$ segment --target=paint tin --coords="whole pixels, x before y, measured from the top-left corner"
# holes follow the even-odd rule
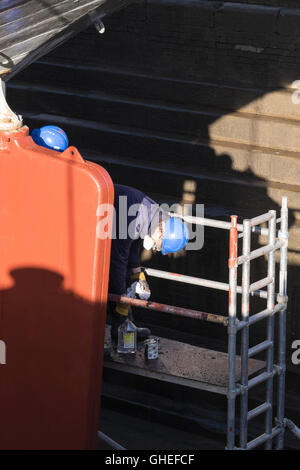
[[[158,359],[159,353],[159,338],[152,338],[145,341],[145,358],[149,360],[151,360]]]

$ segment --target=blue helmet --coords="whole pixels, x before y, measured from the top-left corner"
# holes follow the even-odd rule
[[[182,221],[182,220],[176,217],[172,217],[165,222],[161,251],[163,255],[169,253],[173,253],[182,250],[186,245],[189,239],[189,234],[188,230],[186,226]]]
[[[32,138],[36,144],[50,149],[62,152],[68,147],[68,139],[66,133],[60,128],[56,126],[50,125],[41,127],[40,129],[34,129],[31,134]]]

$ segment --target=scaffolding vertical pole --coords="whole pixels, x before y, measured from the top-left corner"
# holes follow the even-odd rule
[[[237,327],[236,323],[237,299],[237,222],[237,216],[231,216],[231,224],[229,246],[229,313],[228,336],[228,359],[229,377],[227,397],[228,402],[227,417],[227,449],[232,451],[235,447],[235,413],[236,391],[236,341]]]
[[[271,375],[266,384],[266,403],[270,405],[270,408],[266,411],[265,422],[265,433],[271,437],[266,441],[265,448],[266,450],[272,449],[272,440],[273,416],[273,376]],[[268,261],[268,277],[274,280],[267,286],[267,309],[273,311],[275,304],[275,249],[269,252]],[[267,351],[266,368],[267,373],[272,374],[274,362],[274,315],[270,314],[267,320],[267,339],[271,344]],[[272,210],[268,212],[273,216],[268,222],[269,234],[269,244],[274,245],[276,241],[276,211]]]
[[[249,291],[250,287],[250,260],[243,262],[242,273],[242,320],[246,323],[242,330],[241,345],[241,403],[240,426],[240,448],[247,449],[248,433],[248,361],[249,339],[249,325],[250,295]],[[243,256],[247,256],[250,254],[251,246],[251,228],[249,220],[244,220],[243,225]]]
[[[284,436],[285,430],[284,423],[285,401],[285,380],[286,358],[286,309],[279,311],[279,325],[278,364],[281,368],[281,372],[278,378],[277,414],[277,424],[281,426],[281,431],[277,437],[276,448],[279,450],[283,448],[284,444]],[[287,197],[282,197],[281,218],[281,224],[280,228],[279,239],[286,240],[280,251],[280,262],[279,285],[279,294],[282,301],[286,302],[287,296],[287,267],[288,245],[288,216]]]

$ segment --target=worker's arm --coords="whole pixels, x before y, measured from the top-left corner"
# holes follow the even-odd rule
[[[130,287],[127,290],[127,296],[134,297],[138,296],[140,299],[144,300],[148,300],[150,297],[151,293],[150,288],[143,271],[140,272],[135,274],[130,275],[131,283]]]
[[[127,290],[127,295],[131,297],[135,297],[137,296],[142,299],[145,300],[149,299],[151,292],[144,273],[140,265],[140,261],[142,246],[142,240],[138,239],[133,242],[131,246],[128,264],[128,272],[129,276],[128,283],[130,286]]]
[[[130,249],[128,261],[128,273],[131,275],[139,273],[142,271],[141,266],[141,260],[142,242],[141,238],[134,240],[133,239]]]

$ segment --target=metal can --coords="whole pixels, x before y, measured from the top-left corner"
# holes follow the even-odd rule
[[[159,338],[152,338],[145,341],[145,358],[149,360],[151,360],[158,359],[159,353]]]

